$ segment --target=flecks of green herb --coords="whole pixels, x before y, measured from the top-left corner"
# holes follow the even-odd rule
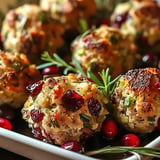
[[[131,105],[131,101],[130,97],[126,97],[124,103],[124,104],[125,107],[129,107]]]
[[[59,128],[59,126],[56,120],[52,121],[53,126],[57,126],[55,127]]]
[[[90,121],[90,117],[87,115],[82,113],[78,115],[80,116],[80,119],[84,122],[89,122]]]
[[[25,16],[23,17],[22,18],[22,19],[20,23],[19,29],[25,28],[24,27],[25,25],[28,19],[28,18],[29,17]]]
[[[155,121],[155,116],[151,117],[148,117],[148,121]]]
[[[155,148],[139,147],[128,147],[120,146],[116,146],[110,147],[112,146],[107,146],[105,147],[97,150],[86,152],[85,154],[89,156],[93,155],[102,154],[111,154],[115,153],[113,154],[120,153],[125,153],[129,152],[133,154],[138,154],[143,156],[147,156],[160,158],[160,148]]]
[[[39,20],[42,24],[44,22],[46,14],[43,10],[42,12],[39,13],[38,22]]]
[[[88,123],[84,123],[83,126],[85,128],[90,128],[91,130],[92,126],[92,125]]]

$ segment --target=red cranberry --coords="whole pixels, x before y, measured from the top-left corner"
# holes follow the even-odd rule
[[[160,119],[159,117],[157,124],[158,131],[160,131]]]
[[[53,66],[49,66],[43,69],[42,74],[45,75],[57,74],[59,71],[58,67],[54,65]]]
[[[42,121],[44,116],[44,114],[41,110],[37,110],[33,109],[33,111],[32,109],[30,115],[31,113],[31,119],[35,122],[37,123]]]
[[[0,127],[10,130],[12,130],[12,126],[10,122],[6,119],[2,118],[0,118]]]
[[[70,142],[68,142],[63,144],[61,147],[61,148],[72,151],[81,153],[82,151],[83,153],[83,145],[82,147],[81,143],[74,141]]]
[[[78,78],[82,81],[85,81],[86,80],[90,82],[95,83],[93,80],[87,77],[83,77],[81,76]]]
[[[158,66],[158,57],[157,57],[151,53],[147,53],[143,55],[142,58],[142,65],[145,67],[154,67]]]
[[[151,103],[147,102],[142,102],[142,108],[144,112],[148,112],[152,110],[152,106]]]
[[[118,133],[118,128],[116,123],[112,120],[108,120],[104,122],[102,126],[102,131],[104,135],[108,138],[114,138]]]
[[[42,134],[41,128],[39,127],[35,127],[37,128],[32,127],[32,132],[36,138],[41,139],[45,138],[44,137]]]
[[[92,97],[89,101],[88,103],[88,107],[91,114],[91,115],[98,116],[100,112],[101,108],[101,105],[98,100]]]
[[[42,89],[42,87],[44,83],[42,80],[39,81],[31,85],[28,85],[26,88],[30,93],[32,97],[34,97],[38,95]]]
[[[0,117],[3,118],[7,119],[8,120],[13,120],[15,117],[15,113],[14,109],[10,108],[12,107],[7,106],[3,106],[1,107],[0,108]]]
[[[110,26],[110,18],[104,18],[106,19],[102,19],[100,22],[100,24],[104,24]]]
[[[138,137],[134,134],[127,134],[123,136],[122,141],[122,145],[125,146],[138,147],[140,145],[140,141]]]
[[[79,109],[83,106],[84,102],[84,99],[77,93],[73,90],[67,90],[67,92],[63,95],[62,99],[62,103],[64,107],[65,108],[70,111],[75,111]]]
[[[130,17],[128,14],[128,12],[124,12],[126,13],[123,13],[119,15],[116,16],[114,22],[112,24],[113,27],[120,28],[123,23],[127,21],[126,20]]]

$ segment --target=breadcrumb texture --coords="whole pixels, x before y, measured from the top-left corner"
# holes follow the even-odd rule
[[[34,134],[38,129],[42,137],[38,137],[45,141],[57,144],[62,144],[69,141],[81,141],[85,137],[89,137],[95,132],[100,131],[101,125],[105,118],[108,113],[107,109],[106,109],[105,105],[108,101],[103,95],[103,93],[99,90],[95,84],[91,82],[84,78],[79,78],[73,74],[68,74],[70,75],[57,77],[52,77],[45,79],[42,89],[38,95],[34,98],[30,96],[26,102],[22,110],[23,118],[29,123],[29,127],[31,127]],[[84,102],[82,106],[77,110],[72,111],[67,109],[64,105],[63,100],[62,100],[64,96],[70,89],[83,98]],[[100,111],[99,111],[98,115],[94,115],[89,111],[88,104],[91,98],[96,99],[99,103],[101,107]],[[38,122],[33,121],[33,117],[31,115],[32,110],[38,111],[44,115],[42,119]],[[38,138],[37,134],[34,135]]]
[[[40,56],[43,51],[47,51],[51,54],[55,52],[57,48],[61,47],[63,45],[63,41],[62,36],[64,31],[63,29],[57,21],[52,19],[48,12],[44,11],[37,5],[26,4],[24,5],[9,11],[6,16],[4,21],[3,22],[1,34],[2,34],[2,40],[4,45],[4,49],[10,51],[26,54],[29,59],[32,63],[39,63],[40,59]]]
[[[28,94],[26,91],[26,86],[40,79],[40,74],[38,70],[36,69],[35,65],[30,64],[28,60],[24,54],[20,54],[8,52],[4,52],[0,51],[0,98],[0,106],[6,105],[6,104],[14,108],[22,107],[22,106],[27,99],[28,98]]]
[[[123,34],[117,29],[103,25],[98,28],[93,30],[78,37],[74,40],[71,47],[72,53],[80,63],[86,72],[89,67],[95,74],[96,74],[102,70],[102,69],[106,69],[108,66],[110,69],[111,77],[114,78],[120,74],[127,72],[129,69],[133,68],[134,63],[136,58],[136,47],[134,43],[126,36]]]
[[[123,75],[117,83],[117,86],[112,96],[112,101],[114,105],[114,112],[117,119],[126,129],[134,132],[143,133],[148,133],[153,131],[157,125],[158,118],[160,117],[160,106],[159,108],[160,100],[160,70],[155,68],[147,68],[145,69],[134,69],[130,70],[124,75]]]

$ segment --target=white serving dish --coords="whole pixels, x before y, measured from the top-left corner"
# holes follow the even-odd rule
[[[0,147],[7,150],[11,151],[15,153],[31,159],[34,160],[99,160],[96,158],[90,157],[80,154],[62,149],[59,147],[49,144],[46,143],[36,139],[11,131],[1,128],[0,129]],[[147,145],[145,146],[148,147],[160,147],[160,136],[158,137]],[[130,157],[125,159],[126,160],[137,160],[141,159],[145,160],[149,160],[152,158],[148,157],[141,157],[137,155],[134,155]]]

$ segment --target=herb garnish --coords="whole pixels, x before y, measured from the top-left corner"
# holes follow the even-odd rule
[[[109,74],[109,68],[108,68],[105,70],[103,70],[100,72],[99,73],[101,80],[99,80],[96,76],[91,70],[89,67],[87,73],[85,73],[85,72],[78,61],[75,57],[73,57],[73,61],[75,66],[73,66],[67,63],[60,57],[56,54],[54,53],[52,58],[48,53],[49,52],[44,52],[42,55],[41,59],[47,62],[47,63],[42,64],[38,66],[37,65],[37,69],[41,69],[47,67],[47,66],[56,65],[59,67],[63,67],[65,68],[63,74],[65,74],[65,75],[69,72],[73,72],[79,75],[81,75],[85,77],[87,77],[93,80],[97,86],[103,93],[107,98],[109,98],[113,92],[116,86],[115,82],[122,76],[120,75],[113,80],[111,80],[111,76]]]
[[[112,154],[115,153],[113,154],[118,153],[125,153],[129,152],[133,154],[137,154],[145,156],[148,156],[160,158],[160,148],[156,148],[142,147],[133,147],[117,146],[107,146],[105,147],[97,150],[86,152],[85,154],[89,156],[91,155],[102,154],[110,154],[108,153]]]

